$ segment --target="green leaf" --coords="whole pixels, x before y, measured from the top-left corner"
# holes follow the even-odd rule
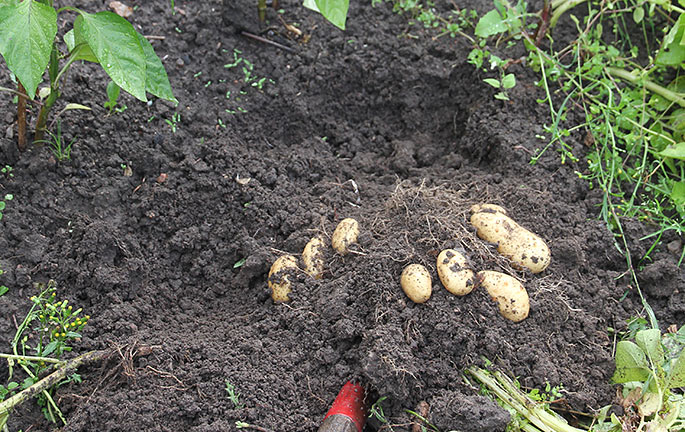
[[[685,45],[682,45],[681,42],[685,36],[685,14],[681,14],[676,22],[669,32],[664,38],[661,48],[655,59],[655,63],[659,65],[673,66],[677,66],[685,61]]]
[[[146,91],[162,99],[168,100],[175,103],[179,102],[174,96],[165,68],[158,57],[149,41],[143,36],[136,32],[139,43],[144,53],[146,64]]]
[[[138,39],[137,33],[133,27],[127,20],[112,12],[100,12],[96,14],[83,13],[75,20],[74,27],[76,41],[81,39],[87,42],[104,70],[117,85],[141,101],[147,102],[145,91],[146,87],[146,58]]]
[[[674,145],[670,145],[663,150],[657,154],[663,157],[668,157],[676,159],[685,160],[685,142],[681,142]]]
[[[9,288],[7,286],[1,285],[0,286],[0,296],[1,296],[5,294],[9,291]]]
[[[506,89],[510,89],[514,87],[516,84],[516,79],[514,74],[506,74],[502,79],[502,88]]]
[[[681,206],[685,204],[685,182],[681,181],[682,182],[674,182],[670,195],[670,197],[675,204]]]
[[[497,10],[491,10],[482,17],[478,22],[475,29],[475,34],[480,37],[484,38],[507,31],[507,27],[503,18]]]
[[[70,331],[66,333],[66,337],[71,338],[81,338],[82,336],[81,334],[76,332]]]
[[[91,110],[91,108],[87,106],[81,104],[75,103],[68,103],[62,110],[62,112],[70,110]]]
[[[641,6],[639,6],[634,9],[633,14],[633,19],[636,24],[638,24],[643,20],[644,16],[644,8]]]
[[[57,347],[59,342],[57,341],[53,341],[46,345],[46,346],[41,354],[44,357],[46,357],[53,353]]]
[[[664,354],[661,342],[661,333],[659,329],[648,329],[637,332],[635,336],[635,342],[647,355],[653,365],[660,366],[664,360]]]
[[[487,78],[483,80],[484,82],[497,89],[500,88],[500,83],[498,80],[491,78]]]
[[[111,110],[116,106],[120,93],[120,88],[117,84],[110,80],[106,88],[106,92],[108,97],[108,101],[104,104],[105,108],[109,108]]]
[[[680,352],[680,354],[671,367],[669,374],[668,389],[685,386],[685,350]]]
[[[33,98],[48,64],[57,30],[57,16],[54,8],[34,0],[25,0],[21,3],[0,7],[0,53],[4,58],[10,71],[15,74],[26,90],[28,97]]]
[[[346,19],[349,7],[349,0],[304,0],[303,5],[308,8],[320,13],[329,21],[337,27],[344,30],[345,28]]]
[[[639,346],[632,342],[628,341],[619,341],[617,345],[615,357],[616,369],[612,378],[612,381],[619,384],[634,381],[645,382],[650,376],[648,363],[645,354]]]
[[[98,63],[98,59],[97,58],[85,41],[81,40],[77,42],[75,38],[75,33],[73,29],[64,35],[64,40],[67,46],[70,53],[73,52],[75,47],[79,44],[84,44],[80,47],[76,56],[76,60],[83,60],[91,62]]]

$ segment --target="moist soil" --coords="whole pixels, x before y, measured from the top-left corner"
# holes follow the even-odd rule
[[[519,79],[507,102],[493,99],[495,91],[481,80],[488,76],[465,62],[471,48],[465,38],[434,37],[393,12],[391,4],[352,4],[346,32],[339,31],[295,1],[281,0],[283,23],[296,23],[303,35],[290,34],[272,9],[267,10],[268,25],[259,28],[254,1],[176,1],[176,12],[162,1],[136,2],[130,21],[150,39],[166,67],[179,105],[155,99],[146,105],[122,94],[119,113],[103,109],[107,77],[95,64],[72,66],[62,100],[88,105],[93,111],[70,111],[60,116],[66,141],[75,139],[70,160],[57,161],[47,146],[35,146],[19,156],[16,149],[15,105],[5,96],[0,162],[13,166],[13,175],[0,178],[1,192],[13,194],[0,225],[2,282],[11,289],[0,300],[0,350],[5,353],[36,292],[35,284],[55,280],[59,296],[92,316],[70,356],[96,349],[114,349],[114,356],[79,369],[84,382],[60,387],[54,397],[69,423],[65,426],[48,423],[34,403],[26,403],[11,414],[9,430],[114,431],[231,431],[238,420],[276,431],[315,431],[342,385],[351,378],[363,382],[370,403],[385,395],[382,407],[394,430],[409,430],[412,417],[405,412],[426,400],[429,420],[442,431],[503,431],[509,416],[463,377],[465,367],[490,361],[529,388],[563,384],[561,410],[590,412],[615,402],[610,328],[624,328],[627,318],[644,313],[621,252],[598,216],[602,195],[577,176],[583,164],[562,164],[554,145],[533,165],[530,157],[547,144],[542,126],[550,121],[533,73],[518,63],[509,68]],[[682,239],[665,236],[647,260],[639,261],[652,243],[641,239],[651,228],[627,220],[625,233],[643,290],[663,327],[684,322],[683,272],[676,266]],[[503,271],[522,280],[532,300],[530,316],[518,325],[502,318],[482,287],[461,298],[446,292],[437,278],[435,259],[440,249],[463,249],[474,269]],[[479,240],[468,221],[470,206],[484,201],[503,205],[517,222],[542,236],[552,248],[552,264],[541,274],[518,271],[496,253],[496,246]],[[328,251],[323,278],[316,280],[299,272],[292,276],[291,302],[274,305],[266,282],[270,266],[281,254],[299,255],[312,236],[329,239],[339,220],[355,217],[362,228],[358,242],[345,257]],[[426,304],[413,304],[400,289],[399,275],[410,262],[426,265],[433,278],[433,295]],[[582,161],[584,134],[567,138]],[[245,30],[285,45],[287,50],[246,37]],[[90,12],[107,9],[107,2],[75,2]],[[492,7],[487,0],[461,6],[483,13]],[[240,393],[239,406],[228,399],[226,380]],[[0,381],[5,382],[10,372],[3,361]],[[366,431],[384,426],[372,417]]]

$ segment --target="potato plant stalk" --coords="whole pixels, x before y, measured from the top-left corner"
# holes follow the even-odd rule
[[[65,362],[55,371],[26,389],[16,394],[0,403],[0,430],[5,425],[12,409],[27,400],[37,395],[42,392],[45,392],[76,371],[77,368],[86,363],[102,359],[110,351],[91,351]]]
[[[608,67],[607,72],[613,76],[627,81],[633,84],[644,83],[645,88],[656,94],[657,94],[672,102],[677,104],[685,108],[685,99],[679,94],[657,84],[652,81],[646,79],[642,79],[634,74],[623,69]]]
[[[18,82],[18,92],[21,93],[18,97],[17,110],[18,140],[17,144],[20,151],[24,151],[27,145],[26,132],[26,103],[25,90],[21,82]]]
[[[570,426],[567,422],[557,415],[547,410],[545,405],[531,399],[524,393],[508,378],[502,374],[496,371],[491,373],[482,369],[472,366],[466,370],[485,386],[490,391],[494,393],[501,402],[512,408],[518,413],[524,417],[533,425],[543,432],[585,432],[587,431]]]

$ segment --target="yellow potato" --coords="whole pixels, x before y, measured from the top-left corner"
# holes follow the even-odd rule
[[[483,203],[481,204],[476,204],[471,207],[470,210],[471,213],[485,212],[498,213],[507,214],[507,210],[498,205],[494,204]]]
[[[437,260],[437,273],[444,287],[451,293],[458,296],[462,296],[470,293],[476,285],[475,273],[469,268],[467,260],[461,253],[453,249],[446,249],[439,254]]]
[[[501,273],[493,271],[482,271],[477,273],[481,284],[485,288],[492,299],[498,302],[500,314],[504,317],[514,322],[519,322],[523,320],[528,316],[530,307],[528,294],[525,288],[518,280],[511,276]]]
[[[403,271],[401,277],[401,286],[406,295],[415,303],[424,303],[430,298],[432,291],[432,280],[430,274],[426,268],[419,264],[409,264]]]
[[[528,268],[534,273],[539,273],[546,269],[551,260],[551,253],[543,239],[519,225],[508,216],[499,212],[482,211],[472,214],[470,221],[476,228],[478,236],[482,239],[498,245],[497,251],[518,266]]]
[[[272,291],[272,299],[277,303],[290,301],[289,294],[292,290],[291,289],[290,274],[294,271],[298,269],[297,264],[297,259],[291,255],[285,255],[278,258],[273,264],[270,269],[267,282],[269,287]]]
[[[357,238],[359,234],[359,224],[354,218],[344,218],[337,226],[332,236],[332,246],[339,254],[344,255],[349,252],[349,246],[357,241]]]
[[[307,243],[302,254],[302,258],[305,272],[316,279],[322,279],[324,268],[324,250],[326,245],[321,236],[316,236]]]

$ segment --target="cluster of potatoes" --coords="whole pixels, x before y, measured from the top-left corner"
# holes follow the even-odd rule
[[[516,278],[499,272],[486,270],[477,273],[469,267],[466,257],[455,249],[445,249],[438,256],[436,266],[439,278],[444,287],[451,293],[458,296],[468,295],[476,286],[483,286],[493,300],[497,302],[502,316],[514,322],[520,322],[529,315],[529,299],[526,289]],[[476,228],[478,236],[485,241],[496,243],[498,252],[510,260],[515,268],[528,268],[532,273],[540,273],[549,265],[551,258],[550,249],[540,237],[519,225],[506,214],[506,210],[500,206],[489,204],[479,204],[472,207],[470,222]],[[416,303],[424,303],[430,298],[432,291],[432,280],[429,271],[421,264],[411,264],[404,269],[401,278],[401,287],[408,297]]]
[[[497,302],[502,316],[514,322],[520,322],[529,315],[529,299],[526,289],[516,278],[499,272],[487,270],[476,272],[469,266],[467,258],[457,250],[447,249],[438,254],[436,266],[439,278],[444,287],[451,293],[458,296],[468,295],[476,286],[483,286],[493,300]],[[540,237],[519,225],[508,216],[505,208],[492,204],[480,204],[472,206],[470,222],[475,227],[480,238],[491,243],[496,243],[498,252],[510,260],[515,268],[528,269],[533,273],[539,273],[546,269],[550,262],[551,256],[549,248]],[[278,258],[271,267],[268,278],[268,285],[272,292],[272,299],[277,303],[290,301],[291,285],[290,277],[295,271],[299,271],[298,260],[294,255],[285,255]],[[402,272],[400,284],[406,295],[415,303],[426,303],[432,294],[432,279],[428,270],[420,264],[410,264]],[[322,278],[324,270],[324,252],[327,245],[322,236],[316,236],[309,241],[302,252],[303,272],[316,279]],[[359,234],[359,224],[355,219],[345,218],[338,224],[331,238],[331,246],[338,253],[342,255],[349,253],[349,247],[356,242]]]
[[[297,257],[291,255],[283,255],[273,263],[268,276],[268,285],[272,292],[272,298],[276,303],[288,302],[291,289],[290,275],[299,269]],[[322,279],[324,270],[324,252],[327,246],[322,236],[316,236],[309,241],[302,252],[302,260],[304,272],[315,279]],[[349,247],[356,242],[359,234],[359,224],[354,218],[344,218],[337,226],[331,238],[331,246],[338,253],[342,255],[349,253]]]

